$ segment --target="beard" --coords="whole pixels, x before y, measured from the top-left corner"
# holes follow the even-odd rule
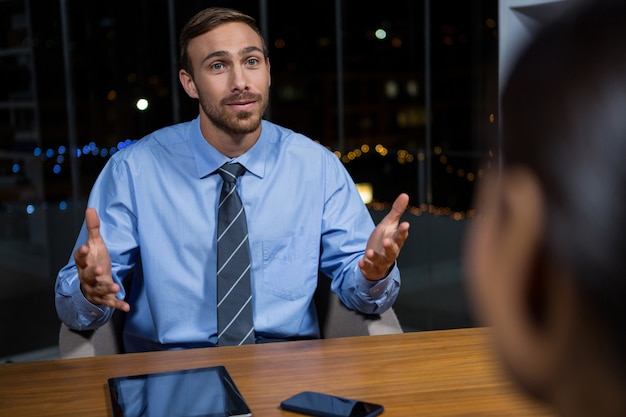
[[[199,95],[199,102],[202,110],[213,125],[228,134],[233,135],[240,135],[252,133],[258,129],[261,124],[262,118],[267,106],[268,100],[259,94],[243,93],[245,94],[235,95],[222,100],[217,104],[212,104],[208,97],[204,95]],[[226,111],[228,104],[238,100],[255,100],[260,106],[259,111],[251,111],[237,112],[233,114]]]

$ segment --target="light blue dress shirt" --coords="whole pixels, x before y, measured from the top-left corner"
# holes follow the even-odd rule
[[[126,352],[208,346],[216,344],[216,215],[222,180],[216,169],[231,160],[206,143],[197,119],[158,130],[112,156],[94,184],[88,203],[98,211],[101,223],[100,232],[111,255],[113,279],[122,285],[131,271],[133,278],[129,289],[117,295],[129,302],[131,309],[127,315],[124,338]],[[251,272],[255,333],[261,339],[318,338],[319,328],[312,300],[320,271],[332,279],[331,288],[349,308],[368,313],[381,313],[393,305],[399,291],[400,275],[396,265],[385,279],[374,283],[363,278],[357,263],[362,256],[374,224],[349,175],[337,157],[326,148],[306,137],[263,120],[261,137],[250,150],[235,159],[248,170],[238,181],[238,191],[242,199],[247,217],[251,255]],[[72,255],[67,265],[59,272],[56,283],[56,306],[60,319],[71,328],[81,330],[97,328],[110,318],[113,309],[89,303],[81,292],[75,264]],[[86,242],[87,234],[84,223],[74,249]]]

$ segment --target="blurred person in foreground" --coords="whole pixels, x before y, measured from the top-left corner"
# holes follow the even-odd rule
[[[521,56],[510,76],[502,97],[502,172],[483,183],[477,201],[477,210],[480,214],[467,235],[464,260],[470,293],[479,319],[489,326],[496,353],[511,377],[529,394],[553,406],[561,416],[626,416],[626,170],[626,1],[594,1],[577,3],[556,21],[548,23]]]
[[[199,102],[199,116],[192,121],[159,129],[110,157],[91,192],[83,226],[68,264],[59,272],[56,284],[56,307],[60,318],[73,330],[96,329],[108,321],[116,308],[125,312],[124,347],[126,352],[218,346],[217,299],[217,216],[222,178],[220,171],[228,164],[239,164],[246,169],[236,182],[247,220],[247,237],[238,248],[249,246],[252,295],[253,330],[236,344],[315,338],[320,336],[313,298],[320,272],[332,279],[331,288],[348,308],[365,313],[382,313],[393,305],[401,285],[396,259],[407,237],[409,224],[400,220],[408,205],[408,196],[402,193],[376,228],[350,177],[337,156],[311,139],[262,119],[268,103],[271,80],[268,51],[253,18],[237,11],[223,8],[208,8],[193,16],[180,32],[180,82],[188,95]]]

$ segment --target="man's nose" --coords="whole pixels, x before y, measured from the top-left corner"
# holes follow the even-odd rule
[[[244,91],[248,89],[248,82],[246,72],[244,68],[239,66],[235,66],[231,74],[231,91]]]

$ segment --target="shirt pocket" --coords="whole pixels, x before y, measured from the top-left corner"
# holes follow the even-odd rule
[[[315,239],[299,236],[292,236],[275,240],[267,240],[262,242],[263,263],[263,287],[266,292],[285,299],[294,300],[313,293],[317,284],[317,275],[319,259],[319,242]]]

